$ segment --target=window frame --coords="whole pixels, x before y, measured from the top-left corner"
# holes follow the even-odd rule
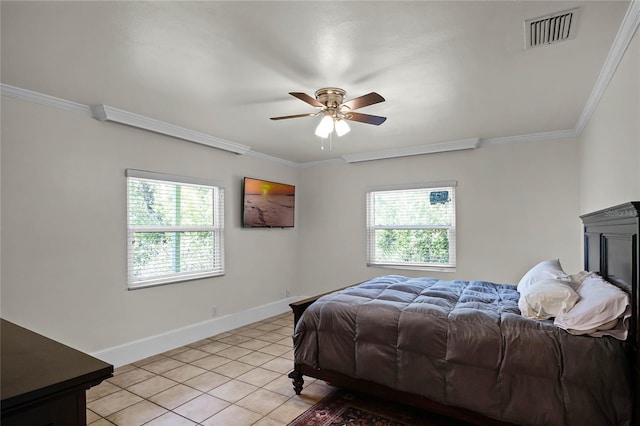
[[[126,185],[127,257],[127,290],[133,290],[188,281],[225,275],[224,213],[225,186],[222,181],[182,176],[132,169],[125,169]],[[212,188],[212,210],[213,224],[198,226],[160,226],[130,225],[130,200],[129,185],[130,179],[145,180],[167,184],[201,186]],[[166,232],[170,233],[183,232],[212,232],[214,244],[214,269],[188,272],[179,272],[141,279],[136,279],[133,275],[133,260],[134,252],[133,245],[135,232]]]
[[[392,185],[367,188],[365,196],[366,230],[366,262],[368,267],[381,267],[385,268],[441,272],[455,272],[457,263],[456,252],[456,194],[457,180],[401,185]],[[394,225],[375,225],[375,209],[373,198],[376,193],[387,192],[397,192],[418,189],[424,189],[433,190],[437,189],[450,191],[452,203],[452,220],[451,225],[422,225],[416,224]],[[408,230],[447,229],[448,233],[449,249],[449,263],[420,263],[396,261],[382,261],[375,259],[376,245],[376,231],[385,229]]]

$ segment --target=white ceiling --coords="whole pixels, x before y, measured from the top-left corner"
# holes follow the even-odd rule
[[[243,2],[1,2],[1,71],[2,83],[88,105],[104,104],[242,144],[258,152],[299,163],[328,160],[342,155],[478,138],[495,138],[574,129],[599,75],[630,2],[626,1],[461,1]],[[287,94],[292,91],[314,94],[318,88],[330,86],[346,89],[348,99],[376,91],[387,101],[357,111],[389,117],[380,127],[354,122],[350,134],[334,139],[332,151],[320,149],[320,139],[313,134],[320,117],[273,121],[269,117],[312,112],[316,109]],[[523,21],[580,6],[576,39],[524,51]]]

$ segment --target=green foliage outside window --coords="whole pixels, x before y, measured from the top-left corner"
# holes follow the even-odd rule
[[[213,195],[214,189],[210,187],[150,181],[139,179],[129,179],[129,227],[134,230],[132,242],[133,248],[133,277],[137,279],[141,278],[178,273],[210,270],[214,268],[215,233],[210,230],[199,230],[213,225]],[[180,230],[180,228],[192,228],[188,230]],[[162,228],[171,228],[166,231]]]
[[[449,262],[449,242],[447,230],[441,229],[430,229],[426,230],[376,230],[376,241],[377,257],[379,261],[388,262],[431,263],[443,263],[445,264]]]
[[[452,264],[450,248],[450,232],[454,226],[453,195],[452,188],[434,188],[420,188],[418,189],[379,191],[371,193],[372,221],[373,240],[369,244],[374,244],[373,263],[408,264]],[[436,192],[435,196],[431,196],[432,192]]]

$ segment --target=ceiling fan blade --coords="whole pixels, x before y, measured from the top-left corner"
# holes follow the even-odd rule
[[[386,101],[382,96],[375,92],[371,92],[371,93],[355,98],[341,104],[340,107],[344,106],[352,110],[358,109],[367,106],[381,102]]]
[[[376,125],[380,125],[385,122],[387,118],[385,117],[366,114],[359,113],[355,112],[352,112],[345,114],[345,119],[353,121],[361,122],[363,123]]]
[[[289,94],[315,107],[319,107],[322,108],[326,105],[324,105],[314,98],[309,95],[305,93],[299,92],[289,92]]]
[[[304,114],[290,115],[286,116],[272,117],[269,119],[274,120],[278,120],[294,118],[307,117],[314,116],[318,114],[316,113],[308,113]]]

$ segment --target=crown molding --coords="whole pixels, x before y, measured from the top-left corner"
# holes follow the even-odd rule
[[[463,140],[414,146],[375,151],[344,155],[341,157],[348,163],[394,158],[399,157],[419,155],[469,149],[477,149],[480,145],[480,139],[477,138]]]
[[[1,95],[38,104],[63,110],[82,114],[91,117],[91,111],[89,106],[67,100],[17,87],[1,83]]]
[[[293,168],[300,167],[300,163],[295,162],[277,157],[272,156],[255,151],[249,150],[244,154],[248,157],[256,158],[257,159],[270,161],[282,164]]]
[[[544,141],[579,137],[578,133],[573,129],[568,130],[556,131],[522,135],[482,139],[481,146],[499,145],[529,142],[539,142]]]
[[[329,166],[342,165],[347,162],[342,158],[334,158],[332,159],[323,160],[315,161],[311,162],[297,163],[297,167],[302,168],[307,168],[318,167]]]
[[[240,154],[245,154],[250,150],[249,146],[243,145],[182,127],[144,116],[115,108],[105,105],[97,105],[90,107],[94,118],[101,121],[109,121],[127,125],[138,128],[208,146]]]
[[[590,120],[606,90],[607,87],[640,25],[640,0],[633,0],[629,6],[600,73],[596,82],[581,114],[576,124],[575,131],[579,137]]]

